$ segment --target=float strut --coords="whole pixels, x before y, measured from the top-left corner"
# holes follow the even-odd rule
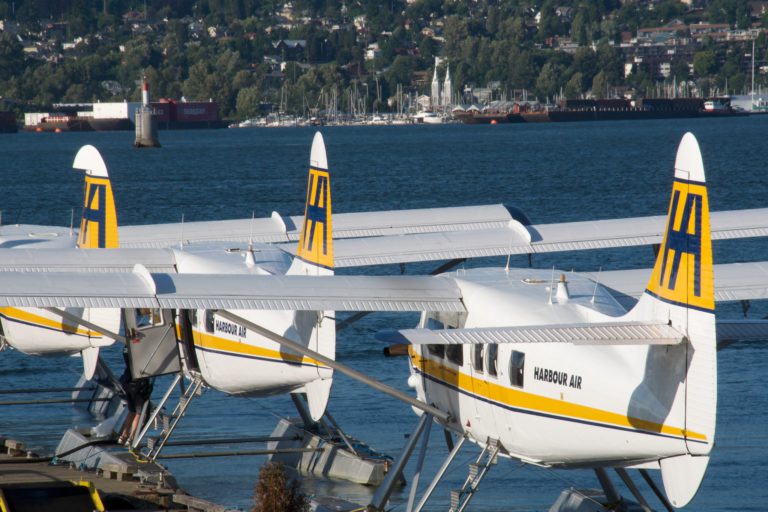
[[[644,512],[654,512],[650,506],[644,498],[626,470],[627,469],[621,468],[615,468],[616,472],[633,495],[637,500]]]
[[[432,423],[430,422],[423,435],[421,447],[417,464],[411,483],[411,488],[407,505],[406,512],[412,512],[421,473],[426,453],[428,448],[428,444],[432,427]]]
[[[385,478],[378,488],[371,502],[366,509],[376,511],[383,510],[391,494],[395,485],[399,480],[408,461],[419,438],[422,434],[426,426],[432,422],[433,418],[430,414],[425,413],[421,417],[416,428],[397,460],[387,473]]]
[[[622,499],[620,495],[618,494],[605,469],[603,468],[596,468],[594,471],[605,494],[607,501],[612,504],[619,503]]]
[[[439,469],[434,478],[425,492],[417,506],[414,510],[414,512],[420,512],[443,477],[448,468],[460,450],[467,438],[462,435],[454,445],[451,451]]]
[[[668,512],[675,512],[673,507],[666,497],[661,491],[651,477],[647,470],[644,469],[640,469],[639,472],[649,486],[660,501],[664,506]]]

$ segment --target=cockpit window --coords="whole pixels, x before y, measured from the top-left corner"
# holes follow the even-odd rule
[[[446,346],[446,356],[448,360],[454,363],[459,366],[463,365],[463,344],[452,344]]]
[[[431,344],[427,346],[429,354],[437,357],[441,358],[445,357],[445,346],[440,344]]]

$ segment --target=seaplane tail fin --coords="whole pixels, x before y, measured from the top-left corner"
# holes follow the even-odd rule
[[[675,507],[682,507],[695,496],[706,469],[709,454],[714,444],[717,384],[716,335],[714,308],[714,280],[708,197],[703,164],[698,144],[693,134],[687,133],[680,142],[675,163],[675,173],[665,234],[647,287],[637,306],[630,314],[638,318],[651,319],[669,324],[687,337],[681,362],[673,366],[681,372],[677,383],[671,380],[668,385],[676,385],[675,414],[684,425],[682,432],[686,444],[680,455],[660,460],[666,493]],[[663,367],[668,373],[672,367],[668,362],[654,369],[649,362],[649,379],[654,379],[653,373]],[[660,379],[667,380],[670,375],[659,375]]]
[[[330,179],[324,142],[322,136],[319,132],[314,135],[311,152],[304,220],[296,256],[288,274],[316,275],[326,275],[333,274],[334,265],[332,231],[332,212]]]
[[[314,137],[311,150],[304,219],[296,255],[287,274],[292,275],[332,275],[334,271],[334,264],[332,230],[332,209],[330,177],[323,137],[318,131]],[[297,311],[295,322],[311,321],[315,324],[306,343],[310,348],[331,359],[335,359],[335,321],[331,312]],[[316,422],[324,414],[331,390],[333,370],[320,364],[318,369],[318,379],[305,385],[304,390],[306,392],[311,416]]]
[[[72,168],[85,170],[84,204],[77,246],[81,248],[118,248],[118,227],[115,203],[106,165],[98,150],[90,145],[85,145],[77,152]]]

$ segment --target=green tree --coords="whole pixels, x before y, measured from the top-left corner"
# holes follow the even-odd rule
[[[238,118],[245,119],[256,117],[259,113],[259,108],[261,95],[261,91],[259,87],[247,87],[239,90],[237,94],[236,107]]]
[[[564,94],[567,99],[576,99],[580,98],[583,93],[583,75],[578,72],[571,76],[564,89]]]
[[[694,68],[694,72],[697,77],[705,77],[711,75],[716,71],[717,65],[716,55],[714,51],[701,51],[694,54],[693,64]]]
[[[559,90],[563,71],[563,67],[553,62],[547,62],[542,68],[536,82],[536,88],[537,96],[543,99],[554,97]]]
[[[607,78],[605,73],[603,71],[599,71],[594,77],[592,81],[591,91],[594,98],[600,99],[608,97],[608,88],[610,84]]]
[[[16,75],[23,68],[24,60],[23,49],[21,45],[15,37],[5,31],[0,36],[0,80],[5,80]]]

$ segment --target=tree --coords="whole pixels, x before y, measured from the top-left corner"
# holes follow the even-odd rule
[[[547,62],[542,68],[536,82],[536,88],[537,96],[541,98],[549,98],[556,95],[560,87],[560,79],[563,70],[562,67],[552,62]]]
[[[260,102],[261,92],[259,87],[247,87],[240,90],[237,95],[236,107],[238,118],[245,119],[256,117],[260,111]]]
[[[0,80],[5,80],[16,75],[23,67],[24,61],[23,49],[18,40],[8,33],[3,33],[0,36]]]
[[[592,96],[597,99],[600,99],[608,97],[608,92],[607,90],[610,85],[606,77],[606,75],[603,71],[599,71],[594,77],[592,81],[592,86],[591,88]]]
[[[444,50],[447,57],[451,60],[458,60],[460,55],[461,43],[469,36],[468,23],[465,19],[460,18],[457,16],[451,16],[446,19],[443,35],[445,39]]]
[[[714,73],[717,69],[717,64],[715,52],[707,50],[698,52],[694,56],[693,62],[694,68],[694,72],[697,77],[705,77]]]
[[[591,38],[589,33],[588,26],[589,22],[583,11],[580,10],[576,15],[572,23],[571,30],[571,38],[581,46],[585,46],[591,42]]]
[[[564,89],[564,94],[567,99],[577,99],[582,96],[583,90],[583,74],[576,72],[570,79],[566,85]]]
[[[281,463],[268,463],[261,468],[255,490],[255,504],[252,512],[305,512],[309,510],[309,504],[307,499],[298,489],[298,483],[294,480],[290,482]]]

